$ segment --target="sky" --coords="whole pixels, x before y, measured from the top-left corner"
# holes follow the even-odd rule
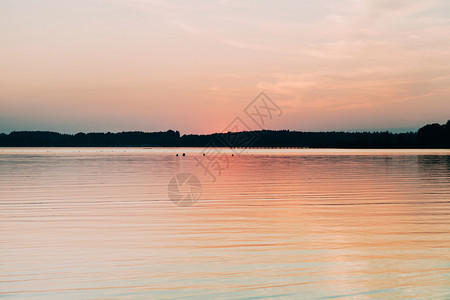
[[[291,0],[218,0],[214,1],[194,0],[1,0],[0,5],[0,132],[8,133],[15,130],[48,130],[70,133],[100,131],[153,131],[178,130],[182,133],[205,133],[220,132],[229,125],[262,90],[282,109],[282,115],[267,122],[264,128],[312,131],[337,130],[414,130],[428,123],[445,123],[450,117],[450,0]]]

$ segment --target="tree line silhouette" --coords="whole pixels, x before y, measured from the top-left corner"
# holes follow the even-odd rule
[[[210,134],[206,135],[198,135],[190,134],[181,136],[178,131],[169,130],[164,132],[150,132],[88,133],[67,134],[45,131],[15,131],[8,134],[0,133],[0,147],[159,147],[280,147],[336,148],[450,148],[450,120],[445,124],[441,125],[436,123],[427,125],[421,128],[416,132],[401,133],[381,132],[309,132],[282,130],[267,130]]]

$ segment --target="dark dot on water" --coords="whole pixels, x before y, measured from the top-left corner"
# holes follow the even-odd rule
[[[185,153],[183,153],[182,156],[185,156]]]

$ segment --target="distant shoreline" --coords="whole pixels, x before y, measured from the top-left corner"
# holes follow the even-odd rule
[[[169,130],[164,132],[148,132],[90,133],[62,134],[57,132],[43,131],[16,131],[9,134],[0,133],[0,147],[144,147],[197,147],[212,148],[216,147],[237,148],[262,148],[271,149],[283,148],[327,149],[331,148],[340,149],[450,149],[450,120],[445,124],[441,125],[436,123],[425,125],[416,132],[401,133],[381,132],[311,132],[280,130],[270,130],[248,131],[208,134],[200,135],[188,134],[181,136],[178,131]]]
[[[402,147],[397,147],[385,148],[379,147],[365,148],[361,147],[357,148],[343,147],[246,147],[208,146],[162,146],[158,145],[149,147],[147,146],[125,145],[115,146],[95,146],[97,145],[89,146],[4,146],[0,145],[0,149],[17,148],[51,148],[60,149],[75,148],[84,149],[82,148],[91,149],[97,148],[101,149],[108,148],[114,149],[113,148],[119,149],[120,148],[132,148],[145,150],[158,149],[164,149],[162,148],[171,149],[212,149],[216,148],[221,149],[226,149],[239,150],[243,149],[256,150],[260,149],[263,150],[318,150],[322,149],[327,150],[384,150],[450,150],[450,147],[445,148],[433,147],[416,147],[412,148]]]

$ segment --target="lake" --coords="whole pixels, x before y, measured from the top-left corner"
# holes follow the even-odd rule
[[[450,299],[450,150],[234,149],[124,148],[0,148],[0,298],[13,299],[332,299]],[[198,186],[180,185],[179,194],[171,192],[170,182],[180,182],[179,174],[192,174]],[[192,203],[180,198],[173,200],[173,195],[191,195],[195,191]],[[215,163],[211,172],[203,167]]]

